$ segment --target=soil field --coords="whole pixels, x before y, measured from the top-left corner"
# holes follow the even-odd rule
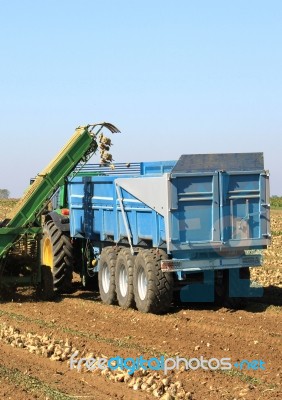
[[[264,297],[250,300],[245,310],[235,311],[206,304],[173,306],[167,315],[158,316],[150,314],[143,314],[135,310],[123,310],[116,306],[107,306],[100,302],[98,292],[83,291],[77,278],[73,293],[61,296],[52,302],[38,301],[31,289],[19,290],[8,299],[0,303],[0,399],[63,399],[121,399],[125,400],[161,398],[165,400],[182,399],[223,399],[228,400],[243,399],[258,400],[282,398],[281,383],[282,370],[281,357],[282,316],[281,309],[282,275],[282,211],[274,210],[272,214],[272,244],[265,254],[265,262],[263,268],[252,270],[252,279],[264,286]],[[92,372],[84,366],[71,369],[69,356],[78,350],[77,358],[84,357],[90,359],[119,357],[136,359],[141,356],[147,360],[154,357],[158,360],[176,357],[210,360],[208,369],[199,368],[196,359],[186,371],[184,361],[179,363],[179,369],[175,369],[166,375],[162,372],[150,370],[138,371],[131,375],[120,371],[102,370],[92,365]],[[227,358],[232,365],[231,369],[223,370],[217,367],[217,359]],[[4,218],[7,211],[0,210],[0,220]],[[254,361],[252,367],[242,360]]]

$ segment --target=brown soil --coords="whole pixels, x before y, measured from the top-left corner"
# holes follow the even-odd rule
[[[173,308],[170,314],[162,316],[141,313],[135,310],[123,310],[118,307],[101,304],[96,298],[96,294],[77,290],[71,295],[65,295],[53,302],[42,302],[34,300],[29,292],[16,295],[13,301],[0,304],[0,322],[17,328],[23,333],[51,334],[56,340],[69,338],[82,355],[92,352],[97,356],[145,357],[173,356],[177,355],[188,358],[204,356],[204,359],[230,357],[233,363],[244,359],[264,361],[266,369],[253,371],[245,368],[239,373],[235,367],[228,373],[197,370],[174,372],[173,380],[183,382],[185,391],[192,393],[192,399],[270,399],[279,398],[281,378],[281,308],[263,304],[249,303],[248,309],[233,312],[223,308],[218,309],[205,306],[182,309]],[[27,349],[15,348],[0,340],[1,354],[0,358],[1,398],[18,399],[48,398],[60,399],[64,393],[76,398],[101,399],[149,399],[154,397],[142,390],[134,391],[123,382],[115,383],[98,373],[71,371],[67,362],[53,361],[40,355],[30,354]]]
[[[281,378],[282,374],[281,359],[281,324],[282,320],[281,305],[281,266],[279,249],[281,224],[276,229],[275,247],[268,250],[266,267],[258,278],[265,286],[265,295],[262,299],[250,301],[245,310],[236,311],[207,305],[172,307],[169,314],[161,316],[141,313],[135,310],[123,310],[116,306],[108,306],[100,303],[98,293],[85,291],[76,282],[73,294],[64,295],[52,302],[38,301],[30,290],[21,290],[0,304],[0,328],[4,326],[12,326],[24,334],[31,333],[41,335],[47,334],[58,340],[70,339],[81,355],[92,353],[96,356],[146,357],[175,356],[190,358],[203,356],[205,359],[229,357],[232,364],[244,360],[261,360],[265,362],[265,370],[248,370],[245,366],[241,371],[233,366],[231,371],[192,370],[184,371],[174,371],[171,377],[173,382],[179,381],[183,383],[187,399],[223,399],[227,400],[244,399],[252,400],[281,399]],[[41,355],[29,353],[27,349],[14,347],[2,338],[0,342],[0,399],[24,400],[31,399],[90,399],[124,399],[154,399],[153,395],[143,390],[133,390],[124,382],[115,382],[99,371],[91,372],[72,370],[66,361],[54,361]],[[276,257],[273,269],[271,269],[270,257]],[[276,218],[281,222],[281,212]]]

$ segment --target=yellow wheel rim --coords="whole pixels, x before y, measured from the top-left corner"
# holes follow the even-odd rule
[[[43,238],[42,255],[42,264],[48,266],[52,269],[53,267],[53,256],[52,245],[50,240],[49,237],[45,237],[47,238]]]

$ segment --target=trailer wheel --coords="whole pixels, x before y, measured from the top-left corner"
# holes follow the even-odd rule
[[[115,304],[117,299],[116,295],[115,278],[115,269],[117,257],[118,252],[115,247],[107,247],[102,250],[100,260],[100,265],[99,269],[98,276],[99,291],[101,299],[105,304]]]
[[[49,267],[52,271],[54,291],[62,293],[67,292],[71,289],[73,268],[73,248],[69,237],[64,234],[55,224],[52,220],[46,223],[43,229],[42,247],[41,252],[42,264]]]
[[[172,273],[165,273],[161,271],[160,263],[162,259],[167,259],[167,254],[162,250],[150,249],[152,250],[141,250],[136,257],[134,268],[133,282],[135,301],[138,310],[145,313],[149,312],[159,314],[167,312],[171,305],[173,294],[173,284],[174,282]]]
[[[133,276],[133,274],[135,257],[131,253],[130,249],[124,248],[118,254],[115,272],[115,281],[118,304],[125,309],[132,307],[134,304]]]

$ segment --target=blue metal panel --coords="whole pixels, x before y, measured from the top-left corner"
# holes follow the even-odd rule
[[[267,174],[261,171],[246,171],[234,172],[218,171],[213,174],[209,173],[184,173],[172,174],[171,182],[173,187],[172,194],[171,225],[171,243],[170,250],[173,257],[180,258],[180,251],[200,249],[212,250],[218,253],[220,249],[237,248],[260,248],[268,244],[269,212],[265,199],[267,195],[266,182]],[[188,253],[187,258],[192,257]]]
[[[176,209],[171,211],[172,231],[172,238],[174,242],[191,244],[201,242],[210,242],[219,240],[218,224],[219,214],[218,181],[218,173],[202,175],[186,174],[172,179],[172,183],[177,192],[177,204],[173,204]]]
[[[116,176],[95,176],[91,177],[75,177],[69,184],[70,229],[71,237],[83,237],[94,240],[98,235],[100,240],[105,240],[110,236],[117,242],[127,237],[126,231],[118,199],[117,200],[115,185]],[[165,241],[165,235],[164,218],[134,197],[133,195],[122,189],[123,204],[131,233],[133,244],[136,245],[142,240],[152,240],[153,246],[157,247]]]
[[[261,198],[262,194],[261,179],[260,173],[247,173],[243,174],[233,173],[220,173],[221,199],[222,210],[221,219],[222,232],[221,233],[221,238],[223,242],[232,241],[241,241],[247,239],[257,239],[262,237],[260,218],[261,220]]]

